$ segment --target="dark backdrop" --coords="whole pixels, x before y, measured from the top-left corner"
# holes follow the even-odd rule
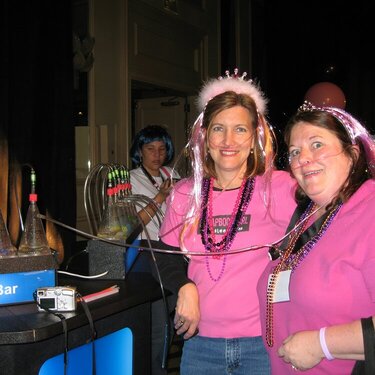
[[[71,4],[70,0],[35,0],[31,1],[1,0],[0,4],[1,46],[0,72],[1,76],[0,126],[2,137],[9,141],[9,164],[12,168],[15,163],[20,163],[24,182],[22,189],[23,208],[23,218],[28,205],[27,199],[30,191],[30,168],[24,165],[29,164],[35,169],[37,179],[36,188],[39,210],[44,214],[47,209],[53,218],[69,225],[75,225],[75,183],[74,128],[72,118],[72,47]],[[75,235],[58,228],[63,239],[65,251],[69,250]],[[3,190],[1,199],[5,199]]]
[[[256,74],[265,82],[265,89],[270,98],[270,117],[272,122],[282,130],[287,119],[303,101],[305,93],[315,83],[327,81],[337,84],[343,91],[346,97],[346,109],[359,119],[373,132],[375,128],[375,68],[373,50],[375,43],[374,2],[370,0],[345,3],[341,1],[324,0],[290,2],[273,0],[265,0],[262,18],[264,41],[263,45],[258,44],[254,54]],[[254,38],[258,37],[255,31]],[[262,56],[267,57],[260,61]]]
[[[267,75],[267,87],[272,97],[272,112],[275,116],[279,113],[291,114],[302,100],[308,88],[317,82],[330,81],[339,85],[346,95],[347,103],[346,109],[362,119],[370,127],[374,128],[375,102],[375,97],[373,88],[375,83],[375,69],[373,53],[375,42],[374,2],[370,0],[361,0],[345,4],[341,1],[324,0],[289,2],[282,2],[275,0],[265,1],[264,25],[266,30],[265,40],[267,59],[267,70],[261,72],[263,76]],[[333,71],[328,70],[332,65]]]
[[[375,2],[371,0],[358,0],[354,2],[345,3],[339,0],[309,0],[291,1],[269,0],[253,0],[249,17],[249,31],[252,37],[251,45],[252,78],[257,79],[269,100],[269,119],[276,129],[279,139],[287,120],[302,103],[306,92],[313,84],[328,81],[338,85],[343,91],[346,97],[346,109],[359,119],[373,132],[375,131],[375,61],[374,57],[375,35]],[[235,55],[235,19],[232,15],[235,2],[228,0],[222,0],[223,13],[222,20],[223,27],[222,70],[237,66]],[[249,67],[238,67],[243,71],[248,71]],[[281,156],[280,166],[284,165],[284,160]],[[284,152],[280,142],[280,155]]]

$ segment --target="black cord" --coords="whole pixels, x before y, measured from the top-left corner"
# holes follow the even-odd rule
[[[86,302],[83,298],[81,294],[77,293],[77,297],[81,303],[86,316],[89,322],[90,328],[91,337],[90,339],[92,346],[92,375],[96,375],[96,357],[95,344],[95,340],[97,336],[97,334],[92,317],[91,313],[88,306]]]
[[[59,318],[61,322],[63,327],[64,341],[64,375],[67,375],[68,357],[68,332],[66,320],[65,316],[59,313],[57,313],[43,306],[38,302],[37,297],[37,291],[33,291],[33,297],[35,302],[39,308],[44,310],[49,313]]]
[[[80,293],[76,292],[76,297],[81,303],[84,311],[89,323],[90,329],[90,339],[92,346],[92,375],[96,375],[96,361],[95,340],[97,336],[97,333],[95,328],[93,319],[91,313],[87,304],[82,297]],[[38,302],[37,297],[37,291],[33,291],[33,297],[35,302],[39,308],[51,314],[52,314],[60,319],[63,327],[64,339],[64,375],[67,375],[68,357],[68,331],[67,326],[66,319],[64,315],[57,312],[55,312],[48,308],[43,306]]]
[[[155,256],[154,251],[150,249],[150,254],[153,261],[162,296],[163,303],[164,307],[165,319],[164,334],[163,355],[161,365],[162,369],[166,369],[168,364],[168,359],[170,340],[170,333],[171,329],[168,302],[166,297],[162,280],[158,265]],[[145,225],[141,219],[140,223],[144,233],[145,233],[146,237],[145,241],[147,242],[149,248],[152,249],[151,241],[152,241],[147,230]]]
[[[68,334],[67,325],[65,317],[61,314],[58,314],[54,313],[54,315],[61,319],[64,335],[64,375],[66,375],[67,371],[68,361]]]
[[[170,322],[169,308],[167,298],[166,298],[163,284],[159,269],[157,263],[155,256],[154,251],[151,250],[150,252],[154,265],[162,295],[162,297],[165,313],[164,339],[163,354],[161,366],[164,369],[166,369],[168,364],[168,359],[170,340],[170,333],[171,329]],[[147,241],[150,248],[152,247],[150,239],[148,237]]]
[[[68,269],[70,265],[71,262],[78,256],[84,253],[88,253],[87,248],[86,248],[82,250],[81,250],[78,252],[70,256],[67,261],[65,267],[65,271],[68,271]]]

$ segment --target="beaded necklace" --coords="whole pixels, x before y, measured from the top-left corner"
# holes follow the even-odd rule
[[[267,289],[266,314],[266,341],[269,347],[272,347],[274,343],[273,330],[273,302],[276,282],[280,272],[287,270],[291,270],[292,273],[305,258],[325,233],[340,209],[342,205],[342,202],[330,210],[316,234],[296,252],[293,251],[297,241],[306,228],[307,224],[307,220],[303,221],[317,208],[315,204],[310,203],[305,211],[296,224],[297,228],[290,236],[286,249],[282,252],[280,261],[274,268],[270,277]]]
[[[220,241],[216,242],[216,238],[213,223],[213,216],[212,212],[213,200],[213,189],[214,179],[203,178],[202,187],[202,206],[203,204],[200,223],[200,233],[202,241],[206,251],[211,253],[220,252],[225,252],[229,250],[234,240],[243,217],[251,200],[254,189],[255,179],[253,178],[244,179],[239,190],[233,210],[225,234]],[[213,255],[213,259],[219,259],[223,257],[221,268],[218,276],[214,277],[211,271],[210,264],[210,256],[206,256],[205,260],[207,270],[212,281],[217,281],[221,279],[225,268],[227,255]]]

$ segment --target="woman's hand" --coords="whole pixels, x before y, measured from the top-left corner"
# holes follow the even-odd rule
[[[283,341],[283,345],[278,350],[278,354],[286,363],[290,363],[292,367],[298,370],[307,370],[317,365],[324,357],[324,355],[320,345],[319,336],[319,331],[301,331],[289,336]]]
[[[178,296],[174,321],[176,332],[179,336],[183,334],[183,338],[186,340],[192,337],[198,333],[198,326],[200,318],[199,299],[198,289],[194,283],[188,283],[181,287],[178,293]]]
[[[154,199],[159,203],[162,204],[166,199],[170,193],[172,189],[172,180],[168,178],[160,185],[158,194],[156,195]]]

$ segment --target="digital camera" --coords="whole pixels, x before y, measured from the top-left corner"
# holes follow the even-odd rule
[[[39,311],[43,311],[47,310],[61,312],[67,312],[76,310],[77,301],[76,288],[74,287],[61,287],[57,286],[55,287],[50,287],[38,288],[36,295],[38,306]]]

